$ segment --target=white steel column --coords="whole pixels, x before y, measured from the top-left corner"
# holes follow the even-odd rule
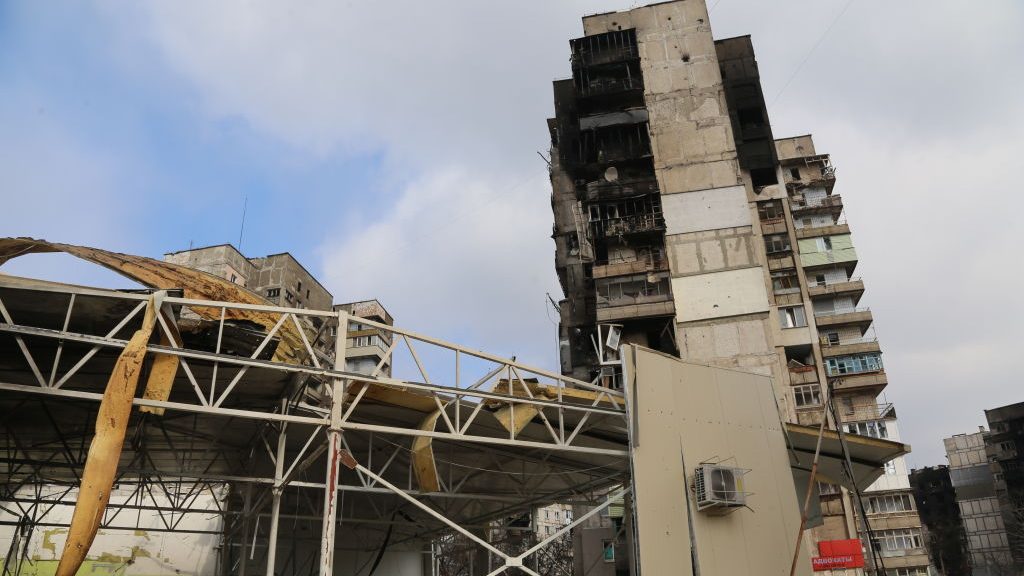
[[[332,385],[330,415],[330,423],[327,433],[328,442],[322,536],[321,535],[320,576],[331,576],[333,572],[333,562],[334,558],[339,475],[342,446],[341,434],[345,383],[342,378],[334,378]],[[335,345],[335,371],[344,371],[346,366],[346,358],[348,313],[341,309],[338,313],[338,324]]]
[[[276,551],[279,525],[281,499],[283,490],[284,464],[286,452],[287,422],[281,422],[276,455],[274,485],[272,489],[272,507],[268,540],[268,546],[266,572],[266,576],[275,576]],[[287,399],[282,399],[281,404],[282,415],[287,411]]]

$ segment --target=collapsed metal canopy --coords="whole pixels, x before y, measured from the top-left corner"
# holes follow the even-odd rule
[[[330,573],[335,547],[344,543],[348,554],[423,545],[443,533],[455,531],[473,537],[494,521],[549,502],[597,502],[607,488],[626,482],[626,420],[623,395],[506,359],[363,319],[358,321],[391,334],[390,359],[405,349],[410,373],[405,379],[359,374],[333,368],[344,365],[347,313],[274,307],[256,303],[167,296],[162,304],[169,317],[153,328],[162,338],[180,327],[180,334],[160,345],[156,333],[145,348],[147,373],[154,357],[171,356],[180,362],[167,398],[133,397],[133,406],[163,410],[163,414],[131,411],[115,484],[131,496],[110,503],[101,530],[139,530],[136,517],[121,510],[148,510],[157,520],[142,527],[148,532],[213,533],[223,540],[219,572],[249,561],[274,566],[277,548],[290,559],[319,559],[322,573]],[[1,500],[0,524],[19,525],[27,518],[38,526],[68,526],[56,512],[75,506],[75,490],[85,463],[85,451],[94,436],[96,412],[110,373],[130,334],[139,328],[149,294],[95,289],[0,275],[0,456]],[[339,325],[329,361],[316,352],[301,327],[330,321]],[[296,352],[283,357],[274,351],[282,345],[281,329],[292,325]],[[210,530],[189,528],[189,518],[217,515],[224,521]],[[480,547],[512,567],[523,560],[481,541]],[[197,507],[195,493],[219,493],[228,486],[224,500]],[[164,278],[163,263],[148,260],[139,265],[155,278]],[[453,362],[450,370],[425,369],[441,353]],[[186,295],[196,293],[193,276],[181,275]],[[241,324],[230,319],[256,315],[264,321]],[[253,341],[252,324],[268,327]],[[69,247],[92,258],[98,252]]]
[[[231,573],[252,562],[272,573],[284,562],[295,572],[307,572],[298,562],[319,563],[319,574],[332,574],[337,548],[345,559],[392,550],[419,550],[443,534],[457,533],[499,562],[496,574],[511,566],[533,574],[523,563],[558,534],[525,551],[501,550],[480,536],[499,522],[536,506],[554,502],[609,505],[629,487],[628,417],[623,394],[504,358],[365,319],[358,321],[390,335],[384,361],[406,371],[393,377],[344,371],[348,313],[270,306],[257,295],[211,275],[146,258],[30,239],[0,239],[0,263],[22,253],[62,251],[105,265],[151,287],[185,294],[163,296],[155,332],[145,347],[144,377],[154,372],[156,358],[173,358],[177,368],[166,396],[134,395],[114,488],[126,494],[108,505],[101,530],[139,532],[139,511],[151,516],[141,531],[214,536],[219,542],[216,572]],[[67,527],[61,512],[75,506],[86,450],[95,436],[97,410],[115,363],[143,322],[141,311],[152,306],[151,294],[90,288],[0,275],[0,525]],[[863,489],[881,475],[883,463],[910,450],[904,444],[846,434],[856,487]],[[823,480],[853,488],[843,471],[844,452],[837,432],[825,430],[818,473]],[[818,428],[786,424],[793,468],[810,470]],[[189,518],[219,517],[217,525],[196,527]],[[333,334],[312,328],[337,325]],[[196,504],[199,494],[209,494],[205,505]]]

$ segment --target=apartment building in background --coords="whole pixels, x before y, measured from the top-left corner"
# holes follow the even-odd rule
[[[288,252],[253,258],[246,257],[230,243],[164,254],[164,261],[185,266],[215,275],[247,288],[278,306],[324,310],[330,310],[333,302],[332,294]]]
[[[954,488],[967,540],[967,548],[973,576],[999,576],[1013,573],[1008,571],[1013,565],[1007,534],[996,490],[996,481],[986,453],[986,439],[990,433],[980,426],[979,431],[971,434],[959,434],[943,440],[949,464],[951,481]]]
[[[971,576],[970,567],[966,549],[966,539],[954,488],[951,480],[949,465],[941,465],[911,470],[910,480],[920,518],[924,527],[927,544],[932,563],[943,576]]]
[[[346,352],[346,370],[363,374],[372,374],[379,369],[378,374],[389,377],[392,375],[392,356],[388,354],[393,342],[392,333],[360,321],[368,320],[390,326],[394,326],[394,319],[379,301],[375,300],[360,301],[335,305],[334,311],[344,310],[351,315],[348,328],[348,338]]]
[[[856,273],[858,260],[830,156],[817,150],[810,135],[777,139],[772,132],[750,36],[713,40],[705,1],[681,0],[583,18],[584,36],[570,41],[572,78],[554,81],[555,117],[549,120],[556,271],[563,291],[559,332],[562,373],[618,387],[617,348],[624,343],[638,344],[694,362],[773,376],[784,417],[793,422],[816,426],[824,416],[831,429],[899,441],[896,409],[879,397],[888,384],[870,310],[859,304],[866,288]],[[867,537],[850,494],[834,485],[819,485],[822,521],[811,533],[811,544],[859,538],[870,543],[886,573],[908,576],[929,575],[929,563],[905,463],[901,457],[886,466],[886,473],[862,497],[872,535]],[[830,401],[835,413],[825,416]]]
[[[206,272],[242,286],[263,297],[276,306],[325,310],[344,310],[350,314],[346,355],[346,370],[370,375],[380,366],[380,375],[391,376],[391,360],[387,353],[391,344],[391,333],[359,321],[365,319],[388,325],[394,325],[393,318],[378,300],[371,300],[334,304],[332,294],[296,259],[289,252],[254,258],[248,258],[230,243],[164,254],[164,261]],[[337,321],[332,321],[316,327],[323,334],[311,343],[324,358],[333,357],[334,351],[329,344],[337,328]]]
[[[990,432],[985,438],[987,456],[992,470],[995,493],[1006,532],[1012,560],[1020,572],[1024,574],[1024,401],[984,411]]]

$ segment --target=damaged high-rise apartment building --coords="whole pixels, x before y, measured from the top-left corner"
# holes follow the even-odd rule
[[[555,117],[550,119],[552,200],[557,271],[562,287],[560,338],[562,373],[620,387],[616,356],[620,343],[640,344],[693,362],[771,375],[784,416],[792,422],[815,425],[825,416],[828,427],[879,438],[899,439],[894,407],[878,398],[888,383],[869,310],[857,307],[865,286],[854,274],[857,260],[829,156],[816,151],[810,135],[776,139],[772,133],[750,36],[714,40],[703,0],[683,0],[583,18],[584,36],[570,41],[572,78],[554,82]],[[817,543],[869,538],[860,517],[867,516],[877,558],[891,574],[926,575],[929,564],[903,458],[887,464],[886,473],[863,494],[863,514],[853,514],[858,505],[848,492],[830,484],[818,484],[821,518],[811,537]],[[825,409],[831,396],[834,414]]]

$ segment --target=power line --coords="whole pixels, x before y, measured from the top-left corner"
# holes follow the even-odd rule
[[[836,15],[832,21],[805,56],[787,80],[780,91],[776,95],[768,107],[772,108],[782,95],[815,51],[821,44],[838,21],[852,4],[854,0],[848,0],[840,12]]]

